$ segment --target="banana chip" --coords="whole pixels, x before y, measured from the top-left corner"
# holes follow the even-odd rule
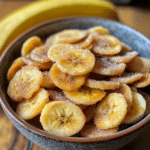
[[[74,104],[69,102],[59,101],[53,101],[55,102],[51,102],[45,105],[44,109],[43,109],[40,117],[40,121],[45,131],[46,131],[53,134],[64,136],[71,136],[77,133],[82,129],[84,125],[86,120],[85,116],[80,108]]]
[[[62,90],[58,89],[48,89],[49,96],[52,100],[57,101],[62,101],[73,102],[69,100],[64,94]],[[83,110],[88,106],[86,105],[78,104],[80,105],[75,104],[78,106]]]
[[[50,69],[53,63],[50,61],[51,62],[41,63],[37,62],[31,59],[30,54],[27,54],[27,55],[23,57],[23,61],[26,65],[33,66],[37,67],[38,68],[43,70]]]
[[[107,129],[103,130],[99,128],[93,124],[91,123],[87,123],[80,132],[80,135],[83,137],[97,137],[110,135],[116,133],[119,129],[119,127],[111,128],[112,129]]]
[[[67,29],[69,30],[64,30],[58,33],[57,34],[55,38],[54,43],[71,43],[69,44],[74,43],[82,39],[87,36],[87,32],[85,31],[80,30],[76,29]]]
[[[137,88],[131,85],[130,86],[132,92],[137,92]]]
[[[104,55],[113,55],[118,54],[121,50],[122,46],[121,48],[121,44],[120,40],[115,37],[111,35],[100,35],[102,36],[98,35],[100,36],[96,36],[94,42],[92,51],[96,54],[95,55],[99,56]]]
[[[133,83],[132,85],[135,87],[139,88],[143,88],[149,85],[150,85],[150,73],[143,73],[143,77],[139,80]]]
[[[13,78],[9,83],[7,91],[8,94],[11,99],[18,102],[23,100],[24,98],[27,99],[31,98],[34,92],[35,92],[39,89],[41,84],[42,84],[43,79],[43,75],[40,70],[36,67],[32,66],[23,66],[22,69],[17,72]]]
[[[48,91],[50,99],[54,100],[54,101],[56,100],[59,101],[57,100],[62,101],[68,101],[69,103],[69,99],[64,95],[62,90],[58,89],[48,89]]]
[[[82,87],[78,90],[73,92],[70,92],[64,91],[65,96],[75,103],[78,104],[91,105],[95,104],[99,101],[102,100],[102,99],[106,94],[107,93],[102,90],[98,89],[94,89],[86,87]]]
[[[83,75],[89,73],[93,68],[95,64],[95,56],[88,50],[77,49],[77,50],[70,51],[66,53],[56,62],[58,67],[62,72],[67,73],[71,75]]]
[[[108,76],[118,75],[122,74],[125,70],[126,66],[126,64],[122,63],[115,63],[111,61],[107,58],[97,58],[95,62],[95,65],[92,71],[92,72],[103,75],[110,75]]]
[[[56,87],[54,83],[52,82],[49,71],[44,71],[42,72],[43,76],[43,80],[41,86],[41,87],[48,88],[52,88]]]
[[[25,64],[22,59],[22,57],[20,57],[15,60],[14,61],[9,69],[7,73],[7,80],[9,81],[13,78],[17,71],[18,71],[23,67],[21,66],[25,66]]]
[[[62,72],[58,67],[57,64],[54,64],[50,70],[50,77],[52,81],[56,86],[65,91],[75,91],[79,89],[84,83],[85,81],[85,77],[87,76],[83,75],[75,76],[74,75],[70,75],[67,73]]]
[[[89,29],[88,30],[89,33],[91,33],[95,32],[101,35],[110,34],[109,30],[107,28],[100,26],[96,26],[92,27]]]
[[[139,54],[135,51],[131,51],[133,52],[122,52],[115,56],[112,56],[106,57],[113,62],[120,63],[128,63]]]
[[[133,100],[132,92],[131,88],[126,84],[121,84],[119,88],[119,89],[114,90],[113,92],[119,93],[123,94],[126,100],[127,106],[127,112],[129,112],[132,106],[132,100],[133,102],[132,98]]]
[[[88,78],[85,82],[85,84],[87,87],[100,89],[103,90],[114,90],[118,88],[119,88],[120,84],[120,82],[116,82],[103,80],[100,81]]]
[[[27,99],[25,99],[22,101],[17,105],[16,112],[22,119],[27,120],[34,118],[36,116],[41,113],[41,112],[44,107],[49,101],[49,95],[48,93],[45,89],[41,88],[39,90],[35,92],[31,98]]]
[[[74,50],[75,49],[73,45],[69,44],[56,44],[54,45],[49,49],[47,54],[49,59],[54,62],[55,62],[65,53],[71,50]]]
[[[150,114],[150,95],[145,92],[141,90],[138,90],[138,94],[139,92],[144,98],[146,102],[146,110],[144,115],[146,116],[146,115]]]
[[[142,57],[136,57],[130,61],[127,65],[127,70],[131,72],[145,73],[150,72],[150,60],[146,58]]]
[[[43,45],[38,47],[33,50],[32,51],[30,54],[30,56],[32,60],[37,62],[40,63],[46,63],[51,61],[48,57],[47,55],[48,51],[51,46],[52,45]]]
[[[58,33],[56,33],[51,35],[46,39],[45,43],[46,45],[53,44],[54,44],[55,38],[57,34]]]
[[[92,105],[90,105],[86,107],[83,111],[84,115],[85,113],[86,118],[86,122],[88,122],[92,120],[95,114],[95,112],[96,104]]]
[[[121,52],[132,52],[133,51],[131,47],[123,42],[121,42],[122,47]]]
[[[121,124],[124,119],[127,112],[127,106],[126,101],[123,95],[119,93],[110,93],[99,103],[96,109],[94,120],[95,125],[99,128],[102,129],[108,129],[117,127]]]
[[[133,92],[133,104],[130,110],[127,114],[123,121],[123,123],[128,124],[134,124],[140,120],[144,115],[146,110],[146,102],[142,95],[136,92]]]
[[[124,72],[122,75],[118,76],[110,77],[109,80],[116,82],[120,82],[124,84],[131,84],[136,81],[140,80],[143,76],[143,74],[139,73],[130,73]]]
[[[80,41],[76,42],[77,43],[71,44],[76,48],[81,49],[85,49],[86,48],[91,49],[89,48],[94,40],[94,38],[93,34],[89,34],[88,36]]]
[[[39,46],[43,44],[42,40],[37,36],[35,36],[28,38],[23,44],[21,50],[21,55],[24,56],[30,53],[34,48]]]

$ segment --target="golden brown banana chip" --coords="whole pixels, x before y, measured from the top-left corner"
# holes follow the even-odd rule
[[[143,76],[141,73],[130,73],[124,72],[122,75],[118,76],[110,77],[109,80],[111,81],[118,82],[126,84],[131,84],[136,81],[140,80]]]
[[[91,44],[91,45],[86,48],[86,49],[91,50],[93,48],[93,44]]]
[[[125,43],[123,42],[121,42],[122,47],[121,51],[124,52],[132,52],[133,51],[131,47]]]
[[[23,67],[21,66],[25,66],[25,64],[22,59],[22,57],[20,57],[15,60],[13,62],[7,73],[7,80],[9,81],[13,78],[17,71],[18,71]]]
[[[94,89],[86,87],[82,87],[76,91],[72,92],[70,92],[64,91],[65,96],[75,103],[78,104],[91,105],[95,104],[99,101],[103,99],[102,98],[106,95],[105,91],[98,89]]]
[[[83,111],[84,115],[85,113],[86,118],[86,122],[88,122],[92,120],[95,114],[95,112],[96,104],[92,105],[90,105],[86,107]]]
[[[131,72],[135,72],[144,73],[150,72],[150,60],[146,58],[142,57],[137,57],[139,56],[136,57],[130,61],[127,65],[127,68],[126,69]]]
[[[67,29],[65,30],[64,30],[56,34],[55,38],[54,43],[70,43],[71,44],[76,42],[82,39],[87,36],[87,31],[83,30],[73,29]]]
[[[7,91],[8,94],[11,99],[18,102],[25,98],[26,99],[28,99],[32,97],[33,93],[37,91],[40,87],[41,84],[43,80],[43,75],[40,70],[36,67],[32,66],[23,66],[21,70],[18,71],[9,83]]]
[[[94,119],[94,122],[97,127],[101,129],[108,129],[118,127],[122,122],[125,117],[125,116],[127,112],[127,106],[126,101],[123,95],[119,93],[110,93],[100,102],[99,103],[97,106]]]
[[[56,87],[54,83],[52,82],[49,71],[44,71],[42,72],[43,76],[43,80],[41,86],[41,87],[48,88],[52,88]]]
[[[52,44],[56,44],[54,43],[55,39],[55,38],[57,34],[56,32],[55,34],[53,34],[48,37],[47,38],[45,42],[46,45]]]
[[[87,76],[83,75],[75,76],[74,75],[70,75],[67,73],[62,72],[58,67],[56,63],[51,67],[50,72],[50,77],[52,81],[56,86],[65,91],[75,91],[79,89],[84,83],[85,81],[85,77]]]
[[[120,63],[127,63],[131,61],[132,59],[138,55],[138,52],[134,51],[130,52],[122,52],[115,56],[112,56],[106,57],[113,62]]]
[[[92,71],[92,72],[103,75],[110,75],[108,76],[118,75],[122,74],[125,70],[126,66],[126,64],[122,63],[115,63],[106,58],[97,58],[95,62],[95,65]]]
[[[138,122],[144,115],[146,110],[146,102],[142,95],[136,92],[133,92],[133,102],[132,106],[130,110],[126,115],[126,116],[123,121],[123,123],[128,124],[134,124]]]
[[[127,106],[127,112],[129,112],[132,106],[132,100],[133,98],[131,88],[126,84],[121,84],[118,90],[117,88],[116,90],[112,92],[120,93],[123,94],[126,100]]]
[[[120,40],[115,37],[111,35],[98,35],[100,36],[96,36],[94,41],[93,43],[93,47],[92,51],[96,54],[95,55],[99,56],[104,55],[113,55],[118,54],[121,50],[121,44]]]
[[[130,86],[132,92],[137,92],[137,88],[131,85]]]
[[[29,53],[28,55],[27,53],[27,55],[23,57],[23,62],[28,65],[30,66],[34,66],[40,69],[46,70],[51,68],[51,67],[53,63],[50,61],[51,62],[41,63],[37,62],[32,60]]]
[[[46,63],[51,61],[48,57],[47,52],[48,54],[48,51],[51,46],[52,45],[44,45],[37,47],[33,50],[32,51],[30,54],[31,59],[36,62],[41,63]]]
[[[139,88],[143,88],[149,85],[150,85],[150,73],[143,73],[143,77],[139,80],[133,83],[132,85],[135,87]]]
[[[60,57],[60,59],[56,62],[58,67],[62,72],[67,73],[71,75],[83,75],[89,73],[93,69],[95,62],[95,56],[88,50],[79,49],[75,50],[69,51]]]
[[[75,49],[73,45],[64,43],[62,44],[56,44],[54,45],[49,49],[47,54],[49,59],[54,62],[55,62],[65,53],[71,50],[74,50]]]
[[[46,91],[48,91],[50,99],[54,100],[54,101],[56,100],[59,101],[57,100],[62,101],[68,101],[69,103],[69,99],[64,95],[62,90],[58,89],[49,89]]]
[[[103,90],[113,90],[117,89],[120,85],[120,82],[115,82],[111,81],[101,80],[100,81],[88,78],[85,82],[85,84],[87,87],[100,89]]]
[[[87,48],[88,49],[92,49],[90,47],[93,41],[94,41],[94,37],[93,34],[89,34],[88,36],[81,40],[71,45],[75,46],[74,47],[79,49],[83,49]]]
[[[119,129],[119,127],[111,128],[112,129],[107,129],[103,130],[99,128],[92,123],[86,123],[82,130],[80,131],[80,135],[83,137],[97,137],[110,135],[116,133]]]
[[[45,105],[45,106],[43,109],[40,117],[40,121],[42,125],[44,130],[50,133],[63,136],[71,136],[77,133],[82,129],[84,125],[86,120],[85,116],[80,108],[74,104],[69,102],[61,101],[54,101]]]
[[[142,90],[138,90],[138,94],[139,92],[144,98],[146,102],[146,107],[145,116],[149,114],[150,114],[150,95],[143,91]]]
[[[25,99],[18,104],[16,110],[16,112],[22,119],[27,120],[31,119],[40,114],[45,105],[49,102],[49,95],[47,91],[45,89],[41,88],[39,90],[35,92],[31,98],[27,99]]]
[[[68,99],[64,94],[62,90],[58,89],[48,89],[49,96],[52,100],[57,101],[66,101],[71,102],[74,103]],[[81,105],[75,104],[78,106],[83,110],[88,106],[86,105],[79,104]]]
[[[27,54],[29,54],[34,48],[39,46],[43,44],[42,40],[37,36],[33,36],[29,38],[23,43],[21,50],[21,55],[24,56]]]
[[[110,34],[109,30],[107,28],[100,26],[95,26],[90,28],[89,27],[88,32],[91,33],[95,32],[101,35]]]

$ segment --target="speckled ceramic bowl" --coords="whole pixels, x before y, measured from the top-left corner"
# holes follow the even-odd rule
[[[122,41],[130,46],[134,50],[138,51],[139,55],[144,56],[142,57],[150,58],[150,41],[140,33],[124,25],[117,22],[112,21],[98,18],[69,18],[67,19],[55,20],[42,24],[38,25],[27,32],[23,34],[9,45],[5,51],[2,56],[0,67],[1,76],[0,79],[0,89],[1,103],[2,107],[7,115],[19,131],[27,137],[27,138],[43,148],[51,150],[65,150],[69,149],[74,150],[116,150],[124,146],[134,139],[137,136],[150,125],[150,114],[142,119],[141,121],[136,124],[115,134],[103,137],[91,138],[68,137],[64,137],[50,134],[40,129],[35,127],[19,118],[17,114],[13,110],[9,98],[6,92],[8,84],[7,85],[6,75],[9,67],[14,59],[20,56],[20,50],[23,43],[27,38],[31,36],[36,35],[42,38],[43,40],[50,35],[61,30],[70,28],[85,29],[95,26],[101,25],[109,29],[112,34],[117,37]]]

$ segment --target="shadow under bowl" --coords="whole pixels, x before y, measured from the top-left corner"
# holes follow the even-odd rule
[[[0,90],[1,104],[4,111],[9,118],[18,130],[30,140],[41,147],[45,149],[54,150],[64,150],[68,149],[75,150],[106,150],[116,150],[124,146],[130,142],[134,139],[143,131],[150,125],[150,114],[134,125],[127,128],[112,135],[101,137],[90,138],[72,137],[64,137],[56,135],[50,134],[36,127],[21,119],[15,112],[12,107],[10,99],[7,94],[7,87],[8,85],[6,76],[9,68],[14,59],[15,59],[21,55],[21,47],[25,40],[32,36],[39,36],[44,42],[48,36],[62,30],[67,29],[87,29],[94,26],[102,26],[109,29],[110,33],[118,38],[118,39],[127,44],[134,50],[138,52],[140,56],[150,59],[150,41],[144,36],[140,33],[129,27],[120,23],[114,21],[98,18],[86,17],[80,18],[69,18],[56,20],[52,20],[48,22],[40,24],[36,26],[24,33],[16,39],[7,47],[5,51],[1,57],[0,68],[1,75],[0,82]],[[148,93],[148,88],[143,89]]]

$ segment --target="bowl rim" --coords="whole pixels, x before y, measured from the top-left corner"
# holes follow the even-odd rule
[[[139,129],[145,125],[149,122],[150,122],[150,114],[136,124],[133,125],[124,130],[118,132],[111,135],[106,136],[86,138],[84,137],[66,137],[53,134],[49,133],[34,126],[28,123],[19,117],[10,106],[8,102],[4,100],[0,92],[0,103],[3,109],[7,116],[12,118],[19,124],[23,127],[30,131],[42,136],[46,136],[45,137],[57,140],[77,143],[75,142],[82,143],[99,142],[111,140],[127,135]],[[11,47],[15,43],[21,38],[25,35],[33,30],[42,26],[48,23],[54,23],[54,22],[67,20],[74,19],[84,19],[82,18],[88,19],[92,18],[100,20],[107,20],[124,26],[139,34],[144,40],[148,40],[150,43],[150,40],[142,34],[134,29],[126,25],[116,21],[108,19],[95,17],[65,17],[61,18],[53,19],[46,21],[45,21],[36,25],[35,25],[22,33],[9,44],[5,49],[0,57],[0,66],[1,64],[1,63],[7,53],[7,52]]]

